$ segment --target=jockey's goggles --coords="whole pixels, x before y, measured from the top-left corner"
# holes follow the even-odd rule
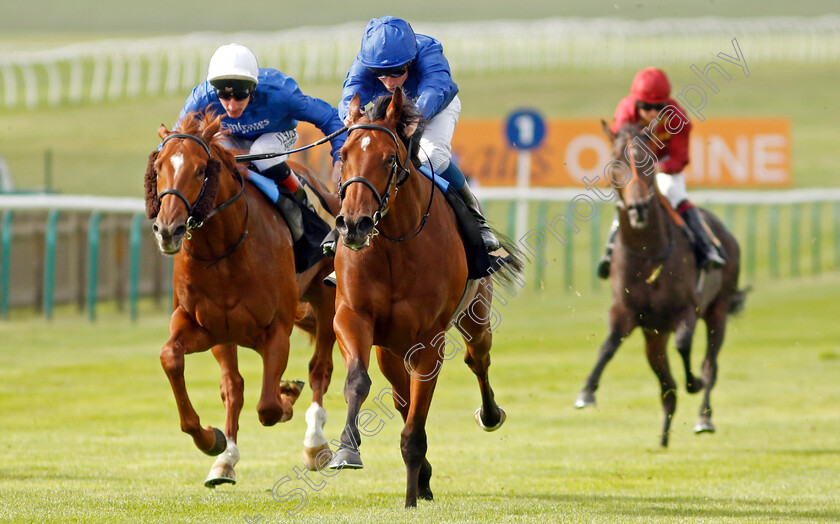
[[[383,79],[389,77],[394,78],[398,78],[404,75],[408,71],[409,64],[405,64],[394,68],[385,68],[381,69],[375,68],[368,68],[370,72],[378,78]]]
[[[654,110],[660,111],[665,108],[665,103],[650,103],[641,101],[637,101],[636,106],[638,109],[647,111]]]
[[[250,97],[254,90],[255,83],[241,80],[226,80],[224,81],[211,82],[219,99],[224,100],[228,100],[232,98],[238,101],[244,100]]]

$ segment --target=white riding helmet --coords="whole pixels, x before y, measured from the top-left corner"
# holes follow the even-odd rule
[[[233,43],[219,47],[212,56],[209,63],[207,80],[215,85],[217,80],[239,80],[252,82],[255,86],[258,82],[259,68],[256,57],[252,51],[246,47],[238,44]]]

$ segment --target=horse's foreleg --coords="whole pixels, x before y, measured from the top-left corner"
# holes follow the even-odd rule
[[[662,408],[663,406],[663,423],[660,443],[661,447],[667,447],[671,422],[676,409],[676,385],[670,371],[666,350],[669,334],[645,331],[646,345],[646,354],[650,365],[660,382]]]
[[[215,461],[205,481],[205,486],[212,488],[219,484],[236,482],[234,467],[239,460],[240,456],[238,448],[236,444],[239,425],[239,418],[243,404],[244,396],[244,381],[238,370],[237,345],[218,345],[210,348],[220,367],[221,375],[220,387],[222,400],[226,408],[226,418],[225,433],[227,440],[227,446],[224,452]]]
[[[202,428],[199,417],[192,405],[187,392],[184,377],[184,358],[186,354],[205,350],[210,347],[212,343],[204,330],[195,324],[190,317],[177,308],[173,313],[170,325],[170,338],[161,350],[160,357],[161,364],[171,385],[179,414],[181,430],[191,436],[197,448],[209,455],[214,456],[223,452],[226,447],[226,440],[224,434],[219,430],[210,426]]]
[[[675,338],[676,347],[681,357],[683,363],[686,379],[686,389],[688,393],[697,393],[703,389],[703,379],[694,375],[691,370],[691,353],[693,337],[697,320],[695,309],[690,308],[676,329]]]
[[[601,376],[607,364],[614,356],[622,342],[632,331],[634,325],[624,319],[630,317],[626,311],[620,311],[613,307],[610,312],[610,328],[608,336],[600,348],[595,366],[586,380],[583,388],[575,400],[575,408],[580,409],[589,406],[596,406],[595,392],[598,388]]]
[[[406,368],[404,360],[385,349],[377,346],[377,352],[380,369],[393,388],[392,394],[394,405],[401,415],[405,424],[407,420],[409,411],[410,391],[410,376]],[[432,467],[425,456],[417,478],[417,498],[425,500],[433,500],[433,494],[429,484],[432,474]],[[380,403],[379,408],[387,413],[389,418],[393,417]],[[384,395],[380,392],[380,397]]]
[[[362,404],[369,394],[371,381],[367,371],[372,343],[373,326],[370,321],[356,314],[347,308],[338,308],[334,323],[336,336],[344,359],[347,372],[344,390],[344,394],[348,407],[345,426],[342,432],[340,446],[328,465],[328,469],[361,469],[363,465],[359,452],[360,440],[360,433],[357,426],[357,419]]]
[[[712,412],[710,404],[710,393],[716,382],[718,368],[717,359],[724,340],[728,305],[715,304],[714,308],[705,317],[707,332],[707,350],[702,370],[704,383],[704,389],[703,400],[700,408],[698,421],[694,429],[695,433],[714,432],[716,429],[711,420]]]
[[[503,425],[507,415],[496,403],[493,390],[489,383],[488,370],[491,362],[490,353],[492,342],[492,334],[489,328],[489,323],[491,316],[491,304],[489,300],[476,300],[467,310],[468,314],[458,322],[458,327],[465,333],[464,337],[467,347],[465,362],[477,378],[483,403],[474,414],[477,423],[484,431],[494,431]],[[484,297],[492,297],[492,285],[490,279],[483,279],[479,293]]]
[[[323,397],[329,386],[333,369],[332,351],[335,343],[335,336],[332,326],[334,314],[334,293],[330,300],[323,301],[318,305],[315,341],[315,351],[309,365],[309,383],[313,393],[313,401],[306,413],[307,428],[304,440],[303,455],[304,464],[311,470],[322,468],[326,465],[326,458],[329,454],[329,447],[323,428],[326,421],[326,413],[323,407]]]
[[[292,323],[282,324],[278,322],[274,331],[265,345],[257,349],[262,358],[263,364],[263,377],[261,395],[257,405],[257,409],[260,422],[265,426],[271,426],[279,422],[285,422],[292,418],[293,412],[292,404],[300,393],[298,386],[288,383],[280,383],[288,361],[289,349],[289,339]]]
[[[426,484],[431,476],[431,467],[426,459],[427,445],[427,437],[425,429],[425,425],[437,379],[436,370],[439,370],[440,360],[438,352],[432,350],[412,365],[415,375],[411,377],[409,407],[405,425],[401,434],[401,451],[406,467],[407,479],[405,508],[416,507],[418,496],[431,499],[431,490],[421,492],[419,488],[421,483]]]

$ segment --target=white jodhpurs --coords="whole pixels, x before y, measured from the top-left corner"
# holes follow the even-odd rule
[[[250,140],[246,138],[229,135],[225,136],[226,147],[234,149],[248,150],[249,154],[281,153],[293,149],[298,139],[298,134],[296,130],[292,129],[287,131],[266,133],[261,135],[255,140]],[[252,162],[261,173],[271,167],[286,161],[289,155],[282,155],[273,158],[261,160],[255,160]]]
[[[656,181],[658,189],[666,198],[674,210],[679,204],[685,200],[688,200],[686,185],[681,173],[676,174],[656,173]]]
[[[445,170],[449,165],[452,153],[451,148],[451,142],[461,111],[461,104],[459,99],[456,95],[449,105],[427,122],[420,143],[419,158],[423,165],[430,165],[434,172],[439,173]]]

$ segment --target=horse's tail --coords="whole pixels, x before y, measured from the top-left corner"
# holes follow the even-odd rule
[[[728,313],[732,315],[738,315],[744,310],[746,301],[747,295],[752,290],[752,286],[748,286],[748,287],[735,291],[729,306]]]
[[[505,235],[500,233],[494,229],[493,231],[500,243],[503,249],[507,252],[507,256],[499,257],[503,264],[498,270],[493,273],[494,280],[501,283],[505,287],[509,289],[515,286],[524,287],[524,278],[523,276],[525,264],[527,257],[514,241]]]

